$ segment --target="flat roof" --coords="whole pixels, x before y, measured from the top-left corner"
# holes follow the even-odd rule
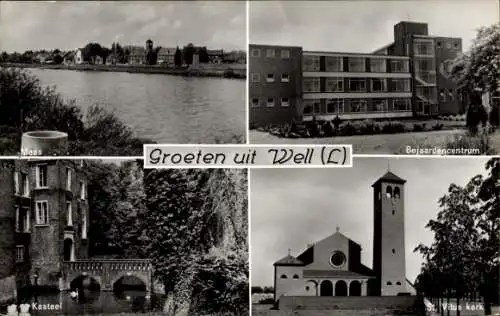
[[[302,47],[300,46],[291,46],[283,45],[265,44],[249,44],[250,47],[253,46],[269,47],[284,48],[293,48],[302,49]]]

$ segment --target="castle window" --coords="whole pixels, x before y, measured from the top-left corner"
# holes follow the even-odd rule
[[[29,190],[30,192],[29,185],[29,181],[28,174],[24,173],[21,173],[21,178],[22,188],[21,186],[22,191],[22,195],[26,197],[29,196]]]
[[[39,188],[43,188],[47,187],[47,166],[45,165],[38,165],[40,166],[36,166],[36,187]]]
[[[85,200],[86,196],[86,186],[84,182],[82,180],[80,183],[80,196],[81,200]]]
[[[72,215],[72,206],[71,202],[66,202],[67,212],[67,226],[73,226]]]
[[[395,210],[392,210],[392,215],[395,215]]]
[[[85,209],[82,213],[82,227],[81,229],[82,239],[87,239],[87,217]]]
[[[36,204],[36,224],[39,225],[47,225],[48,223],[48,201],[37,201]]]
[[[287,279],[287,276],[284,274],[279,277],[282,279]]]
[[[389,281],[385,284],[388,285],[392,285],[392,282]]]
[[[391,186],[387,186],[386,193],[387,198],[392,198],[392,188]]]
[[[15,171],[14,174],[14,180],[15,194],[19,194],[20,190],[19,185],[19,172]]]
[[[392,252],[394,255],[395,253],[395,249],[393,247]]]
[[[66,189],[69,191],[71,191],[71,177],[72,175],[71,170],[72,169],[68,168],[66,170]]]
[[[260,104],[259,99],[260,98],[252,98],[252,99],[251,103],[252,107],[259,107]]]
[[[293,279],[299,279],[299,277],[296,273],[294,276],[293,274]]]
[[[395,187],[394,192],[394,197],[395,199],[399,199],[400,197],[400,191],[399,187]]]
[[[266,77],[266,81],[269,82],[273,82],[275,81],[274,74],[267,74]]]
[[[24,246],[20,245],[18,246],[16,246],[16,262],[24,262],[25,248]]]
[[[397,285],[401,285],[401,282],[397,281],[399,282],[396,282]]]

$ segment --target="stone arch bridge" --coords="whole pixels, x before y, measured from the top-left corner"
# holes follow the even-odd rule
[[[99,283],[101,291],[112,291],[115,283],[123,277],[130,276],[137,278],[144,283],[147,293],[151,293],[152,289],[152,265],[150,259],[82,259],[84,260],[66,261],[63,264],[63,286],[62,290],[70,290],[71,282],[80,277],[88,277],[93,279]]]

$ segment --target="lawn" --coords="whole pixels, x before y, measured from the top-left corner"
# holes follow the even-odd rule
[[[423,132],[415,132],[396,134],[387,134],[367,135],[349,136],[322,138],[304,138],[300,139],[284,138],[280,138],[267,133],[254,130],[250,130],[249,135],[250,143],[257,144],[352,144],[354,153],[357,154],[406,154],[406,146],[415,146],[419,143],[421,147],[425,144],[426,148],[435,147],[444,147],[445,144],[456,135],[465,134],[465,130],[457,130],[447,130]],[[492,145],[498,154],[500,151],[500,131],[497,131],[491,138]]]

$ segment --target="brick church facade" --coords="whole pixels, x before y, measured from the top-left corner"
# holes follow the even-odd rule
[[[290,254],[274,263],[274,299],[276,303],[283,296],[391,296],[416,294],[413,287],[406,279],[405,258],[404,201],[404,186],[406,181],[389,171],[372,185],[374,201],[374,214],[373,265],[371,269],[361,263],[361,246],[341,233],[338,227],[336,232],[310,246],[300,254],[295,257]]]

